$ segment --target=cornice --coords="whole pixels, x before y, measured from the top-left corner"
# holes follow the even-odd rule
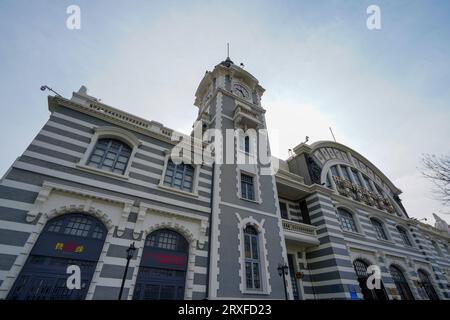
[[[180,141],[172,139],[173,133],[180,137],[183,137],[196,140],[195,138],[189,135],[172,130],[155,121],[149,121],[101,103],[84,98],[84,104],[75,102],[58,96],[48,96],[48,101],[49,111],[52,112],[60,105],[68,108],[94,117],[130,130],[146,135],[172,145],[177,145]],[[202,140],[202,145],[206,144]]]

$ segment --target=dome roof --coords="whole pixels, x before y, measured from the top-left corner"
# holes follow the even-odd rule
[[[225,60],[220,63],[220,65],[225,65],[223,66],[229,67],[233,64],[234,64],[232,60],[231,61],[230,57],[227,57]]]

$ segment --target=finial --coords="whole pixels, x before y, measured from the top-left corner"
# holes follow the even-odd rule
[[[229,59],[229,43],[227,43],[227,59]]]

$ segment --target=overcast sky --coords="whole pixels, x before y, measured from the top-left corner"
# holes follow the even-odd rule
[[[150,120],[158,121],[171,128],[189,133],[197,111],[193,104],[195,90],[204,73],[226,57],[226,42],[231,44],[231,59],[237,64],[244,62],[246,70],[255,76],[266,90],[263,99],[269,130],[277,132],[279,144],[273,137],[271,142],[277,156],[287,159],[287,151],[309,136],[310,142],[332,139],[328,127],[332,127],[337,140],[366,156],[404,192],[401,197],[410,216],[429,219],[433,223],[432,212],[450,212],[432,197],[432,185],[420,175],[422,153],[450,154],[450,1],[443,0],[349,1],[157,1],[39,1],[1,0],[0,5],[0,82],[1,106],[0,129],[0,177],[25,149],[49,117],[46,94],[38,90],[45,83],[67,98],[82,85],[86,85],[90,94],[101,99],[105,103]],[[71,3],[81,7],[81,30],[66,29],[67,8]],[[367,6],[377,4],[381,10],[381,30],[367,30]],[[450,223],[450,215],[441,214]]]

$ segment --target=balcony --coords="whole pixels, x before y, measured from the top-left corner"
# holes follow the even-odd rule
[[[257,112],[253,111],[250,107],[247,107],[242,105],[238,105],[235,110],[233,118],[235,125],[246,126],[250,128],[257,128],[262,125],[262,123],[259,116]]]
[[[282,219],[283,234],[286,240],[290,240],[301,244],[307,246],[305,247],[318,245],[320,243],[317,237],[316,227],[311,225],[284,219]]]

